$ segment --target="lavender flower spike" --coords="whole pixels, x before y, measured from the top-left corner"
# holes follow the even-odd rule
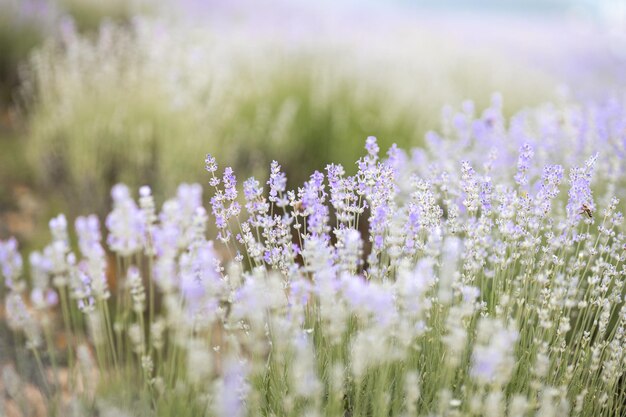
[[[135,202],[131,197],[128,187],[122,184],[119,184],[113,187],[111,193],[114,209],[106,218],[106,226],[110,233],[107,239],[107,242],[112,250],[123,256],[128,256],[138,251],[143,247],[145,235],[145,224],[144,213],[137,206]]]
[[[594,167],[598,156],[597,154],[588,159],[583,167],[574,167],[570,172],[570,179],[571,187],[569,191],[569,198],[567,208],[568,217],[571,219],[579,218],[586,207],[591,212],[595,210],[591,187],[591,183]]]
[[[0,269],[5,280],[5,286],[8,288],[13,288],[16,286],[17,282],[21,275],[23,263],[22,258],[18,251],[17,241],[15,238],[11,238],[6,241],[0,241]]]

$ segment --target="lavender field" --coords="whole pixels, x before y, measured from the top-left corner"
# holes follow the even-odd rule
[[[506,1],[382,2],[192,1],[0,0],[0,417],[60,416],[355,417],[497,417],[626,416],[626,203],[626,7],[617,1]]]

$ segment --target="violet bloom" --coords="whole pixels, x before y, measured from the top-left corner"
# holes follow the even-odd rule
[[[57,306],[58,302],[58,294],[53,289],[49,288],[45,289],[39,288],[33,288],[30,294],[30,299],[34,307],[40,309]]]
[[[213,404],[215,414],[220,416],[239,417],[244,417],[247,413],[245,402],[246,398],[250,389],[250,386],[247,381],[247,377],[248,369],[245,363],[233,357],[228,357],[224,363],[224,373],[221,379],[217,383],[215,390],[215,400]]]
[[[490,177],[487,176],[482,179],[479,195],[480,200],[482,209],[485,213],[489,213],[491,211],[492,205],[491,203],[493,190],[492,181]]]
[[[377,138],[373,136],[369,136],[366,140],[365,148],[368,153],[369,156],[375,160],[378,159],[378,154],[380,150],[378,145],[377,142]]]
[[[263,272],[259,271],[259,276],[246,276],[244,284],[234,291],[231,313],[231,317],[236,320],[246,318],[252,321],[257,325],[263,325],[270,310],[281,309],[287,306],[287,298],[284,289],[283,283],[279,276],[275,274],[269,274],[269,276],[262,276]]]
[[[399,148],[394,142],[387,152],[387,163],[393,170],[396,177],[400,171],[401,172],[407,163],[407,157],[404,151]]]
[[[139,206],[143,213],[146,224],[145,251],[146,255],[153,256],[157,253],[154,246],[154,231],[156,222],[158,218],[156,214],[156,207],[150,186],[145,185],[139,188]]]
[[[355,272],[362,263],[362,250],[363,244],[361,236],[358,230],[350,228],[343,228],[335,229],[335,234],[337,237],[336,250],[339,270],[346,272]]]
[[[395,303],[413,318],[419,318],[422,312],[430,307],[430,299],[425,296],[436,281],[434,270],[434,260],[430,258],[422,258],[418,262],[412,270],[402,267],[397,275],[394,285],[396,299]]]
[[[82,254],[87,257],[100,257],[104,256],[104,250],[101,245],[101,239],[100,224],[97,216],[93,215],[85,217],[78,217],[75,222],[75,227],[78,238],[79,247]]]
[[[55,306],[58,302],[58,296],[56,292],[49,287],[50,283],[50,274],[52,270],[52,264],[50,260],[39,252],[35,251],[30,254],[29,259],[31,274],[32,289],[30,295],[31,302],[35,308],[42,309]]]
[[[540,188],[536,196],[536,210],[538,215],[544,217],[549,213],[551,209],[552,201],[555,199],[559,192],[559,187],[563,178],[563,167],[559,165],[549,165],[544,168],[541,180]]]
[[[101,244],[100,224],[98,218],[94,215],[86,217],[78,217],[75,222],[75,226],[79,242],[79,247],[85,259],[81,262],[79,266],[90,279],[93,292],[97,299],[107,299],[110,295],[108,288],[108,283],[106,277],[106,257],[105,252]]]
[[[44,249],[44,257],[49,260],[50,264],[50,270],[52,274],[58,277],[63,275],[67,272],[69,268],[67,258],[68,253],[66,243],[59,241],[53,242]]]
[[[514,349],[519,336],[516,330],[505,328],[501,322],[494,319],[482,318],[479,322],[477,332],[477,341],[472,356],[472,365],[470,370],[470,374],[478,383],[485,384],[495,383],[501,385],[507,382],[511,374],[515,364]]]
[[[211,198],[210,203],[212,207],[212,213],[215,219],[215,224],[218,229],[225,229],[227,226],[227,217],[225,212],[225,208],[222,197],[220,195],[216,195]]]
[[[70,284],[72,292],[72,297],[77,300],[78,307],[82,312],[87,313],[94,311],[95,301],[95,295],[92,287],[93,279],[88,273],[88,266],[85,262],[76,265],[76,260],[74,254],[70,253],[68,256],[68,263],[70,266]]]
[[[385,204],[381,204],[374,209],[372,214],[370,217],[370,233],[373,239],[374,248],[377,250],[382,250],[384,245],[384,239],[383,237],[388,225],[387,223],[387,219],[390,213],[390,208]]]
[[[23,263],[22,258],[18,251],[18,247],[17,240],[12,237],[6,241],[0,241],[0,267],[5,280],[5,286],[9,288],[13,288],[20,276],[22,271]]]
[[[195,183],[191,184],[183,183],[178,186],[177,191],[176,200],[179,204],[180,218],[191,218],[195,212],[197,208],[202,207],[202,188],[200,184]]]
[[[280,207],[286,206],[288,201],[284,198],[282,198],[283,193],[285,192],[287,179],[285,174],[281,172],[281,168],[277,161],[272,161],[270,169],[270,176],[267,182],[270,188],[269,193],[269,201],[275,203]]]
[[[236,183],[237,185],[236,178],[231,167],[226,167],[223,174],[224,194],[224,199],[231,201],[235,200],[237,196]]]
[[[145,223],[144,214],[131,197],[128,187],[122,184],[117,184],[112,188],[111,195],[113,199],[113,211],[106,217],[106,226],[109,231],[109,235],[107,239],[107,243],[112,250],[122,256],[128,256],[140,250],[143,246],[145,235]]]
[[[250,216],[249,223],[250,221],[251,226],[256,227],[260,224],[260,219],[269,212],[269,205],[263,196],[263,190],[258,180],[252,177],[244,182],[243,186],[246,203],[245,207]]]
[[[232,168],[228,167],[224,170],[223,176],[224,190],[218,188],[219,181],[216,181],[214,176],[210,184],[215,187],[216,191],[210,202],[212,209],[212,213],[215,219],[215,224],[218,229],[218,239],[225,243],[230,240],[231,234],[227,229],[229,219],[238,216],[240,212],[240,206],[236,199],[237,195],[236,184],[236,178],[233,173]]]
[[[253,176],[244,181],[243,186],[245,200],[248,202],[253,202],[258,199],[262,198],[263,194],[263,191],[258,180],[256,180]],[[253,209],[250,211],[254,212],[257,211]]]
[[[157,260],[164,258],[174,257],[178,249],[178,244],[180,237],[180,231],[176,224],[172,222],[164,222],[153,230],[153,236],[155,251],[157,256]]]
[[[316,170],[311,176],[309,181],[306,182],[301,190],[300,195],[302,202],[302,207],[307,215],[307,232],[314,236],[326,238],[329,228],[328,223],[329,209],[324,203],[326,195],[324,183],[324,175]]]
[[[343,280],[343,295],[353,309],[358,313],[364,313],[376,318],[381,323],[388,323],[396,312],[393,293],[385,288],[381,285],[364,279],[358,276],[344,275]]]
[[[598,153],[589,159],[588,159],[583,167],[576,167],[571,169],[570,174],[570,179],[571,187],[569,191],[569,198],[567,206],[568,217],[571,219],[579,218],[584,207],[586,207],[591,211],[595,210],[591,187],[591,181],[595,163],[598,157]]]
[[[220,267],[219,259],[213,247],[213,242],[207,241],[200,243],[192,252],[181,254],[180,264],[179,287],[180,292],[184,299],[188,311],[192,313],[196,312],[203,307],[203,301],[208,297],[217,298],[221,296],[225,290],[225,284],[218,271]]]
[[[339,187],[341,178],[345,175],[345,168],[341,165],[331,164],[326,167],[328,181],[331,191]]]
[[[357,186],[355,177],[344,177],[345,171],[342,165],[329,164],[326,168],[330,192],[330,202],[334,209],[337,220],[341,223],[348,223],[354,221],[357,214],[361,214],[362,210],[359,206],[359,200],[356,192]]]
[[[518,170],[515,176],[516,183],[523,186],[528,184],[528,176],[527,174],[530,167],[530,163],[534,155],[534,151],[531,145],[526,143],[520,147],[519,151],[519,155],[517,164]]]
[[[196,221],[198,218],[198,214],[205,214],[202,205],[202,187],[198,184],[186,184],[184,183],[178,186],[176,198],[168,200],[164,203],[162,210],[159,216],[161,222],[160,227],[155,227],[151,228],[156,252],[160,254],[169,250],[184,249],[194,240],[198,233]],[[205,228],[202,223],[201,228]]]
[[[358,176],[358,190],[359,194],[367,196],[369,198],[373,198],[373,189],[379,181],[377,177],[381,177],[380,166],[377,166],[379,148],[375,137],[371,136],[367,138],[365,148],[368,154],[357,161],[358,171],[357,178]]]
[[[461,183],[465,196],[463,203],[470,213],[477,211],[480,198],[480,190],[481,186],[476,173],[469,162],[470,161],[461,161],[462,168]]]
[[[214,174],[217,171],[218,167],[216,161],[216,160],[212,155],[208,154],[206,155],[205,164],[205,169],[209,172]]]
[[[290,302],[290,306],[297,305],[302,306],[306,306],[312,296],[313,291],[313,287],[310,281],[306,280],[292,280],[289,285],[289,291],[288,295]]]

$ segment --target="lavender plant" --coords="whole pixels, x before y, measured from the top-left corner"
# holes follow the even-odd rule
[[[626,247],[619,197],[623,197],[624,131],[616,103],[582,108],[566,115],[546,106],[533,114],[542,128],[536,135],[524,113],[505,122],[498,95],[489,108],[478,118],[468,101],[460,112],[446,112],[441,134],[430,133],[427,147],[408,154],[394,146],[383,156],[374,137],[369,137],[353,176],[336,163],[313,173],[303,185],[291,190],[279,163],[273,161],[267,182],[251,178],[243,182],[243,195],[232,168],[221,169],[212,155],[205,158],[211,192],[209,212],[202,205],[202,186],[183,184],[158,214],[150,188],[142,186],[138,203],[124,184],[112,188],[113,210],[106,219],[108,257],[97,217],[79,217],[75,223],[78,246],[73,245],[65,216],[51,220],[52,244],[29,257],[31,280],[27,285],[15,239],[2,242],[0,251],[7,321],[38,364],[50,409],[57,414],[256,416],[626,416],[626,371],[624,286]],[[13,400],[16,372],[5,366],[5,390]],[[205,237],[210,218],[216,233],[214,241]],[[53,341],[56,331],[64,335],[66,342],[61,348]]]

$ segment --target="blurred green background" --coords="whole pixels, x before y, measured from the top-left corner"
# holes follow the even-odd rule
[[[546,1],[522,2],[384,2],[187,1],[177,2],[70,0],[0,0],[0,106],[0,239],[14,233],[27,245],[36,245],[45,235],[46,219],[62,210],[72,217],[89,212],[106,213],[109,207],[108,189],[120,180],[134,187],[151,184],[161,202],[181,181],[206,183],[203,161],[206,153],[214,154],[222,166],[233,166],[240,180],[252,174],[265,179],[270,161],[275,158],[283,165],[293,186],[330,162],[341,162],[351,173],[367,135],[378,136],[383,151],[394,142],[405,148],[419,146],[426,132],[438,128],[443,105],[457,106],[470,97],[479,111],[488,105],[492,92],[502,92],[508,116],[528,106],[555,99],[562,85],[575,85],[575,93],[606,91],[622,84],[621,37],[593,29],[615,21],[615,11],[599,3]]]

